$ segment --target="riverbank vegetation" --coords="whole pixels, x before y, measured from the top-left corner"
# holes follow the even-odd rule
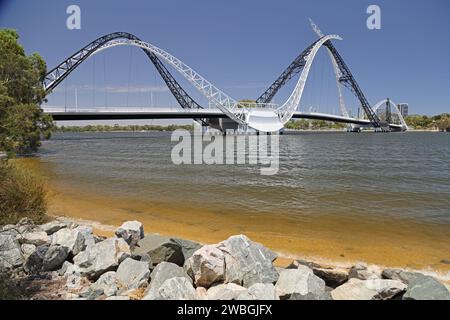
[[[419,115],[411,115],[404,118],[408,126],[414,129],[423,130],[437,130],[441,131],[450,132],[450,114],[446,113],[441,114],[433,116]]]
[[[18,42],[19,37],[16,31],[7,29],[0,29],[0,46],[2,52],[0,56],[0,150],[7,151],[9,155],[29,153],[36,151],[40,145],[41,137],[49,138],[53,127],[53,122],[51,117],[43,114],[42,110],[39,106],[45,100],[45,92],[42,84],[46,73],[46,65],[44,61],[37,53],[27,56],[23,47]]]
[[[193,130],[193,125],[170,125],[166,126],[156,125],[126,125],[122,126],[117,124],[113,125],[97,125],[75,126],[61,126],[56,128],[56,131],[63,132],[103,132],[126,131],[136,132],[145,131],[173,131],[177,129]]]
[[[321,120],[310,120],[303,119],[299,120],[293,120],[289,121],[286,125],[286,129],[297,130],[320,130],[333,129],[337,130],[341,129],[343,130],[346,126],[346,124],[327,121]]]
[[[419,130],[437,130],[445,132],[450,132],[450,114],[446,113],[441,114],[433,116],[419,115],[411,115],[404,118],[409,128]],[[286,126],[287,129],[298,130],[315,130],[338,129],[344,129],[347,125],[343,123],[337,123],[328,121],[320,120],[312,120],[302,119],[300,120],[292,120],[287,123]]]
[[[0,160],[0,225],[11,224],[17,223],[22,218],[27,217],[37,223],[46,221],[46,193],[43,181],[29,170],[13,164],[10,161]]]

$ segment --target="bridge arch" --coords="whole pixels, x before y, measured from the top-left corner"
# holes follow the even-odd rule
[[[408,127],[399,109],[398,110],[398,105],[395,103],[390,99],[383,99],[373,106],[373,111],[376,112],[380,107],[389,103],[389,105],[394,107],[393,109],[394,111],[398,116],[400,120],[403,130],[408,130]]]
[[[44,89],[47,95],[66,78],[84,61],[93,55],[99,52],[103,46],[109,42],[119,39],[128,39],[139,40],[139,38],[131,33],[123,32],[114,32],[101,37],[93,41],[75,53],[48,72],[44,79]],[[203,109],[203,107],[199,104],[185,91],[155,54],[147,50],[142,49],[153,64],[171,92],[182,108],[187,109]],[[208,124],[205,119],[193,119],[205,125]]]
[[[273,104],[259,103],[249,106],[248,104],[243,105],[223,92],[183,62],[169,53],[149,43],[138,40],[126,39],[121,39],[110,41],[96,51],[98,52],[114,46],[128,45],[137,46],[150,51],[171,65],[182,75],[213,104],[232,119],[241,124],[247,125],[260,131],[269,132],[280,130],[292,117],[301,99],[304,87],[313,61],[317,52],[323,44],[332,39],[342,40],[338,35],[329,35],[323,37],[314,43],[305,57],[306,64],[298,81],[296,86],[291,95],[283,105],[277,106]]]
[[[171,75],[159,59],[163,60],[172,66],[183,76],[215,106],[230,118],[240,124],[247,125],[259,131],[272,132],[279,130],[291,119],[301,99],[303,91],[311,66],[316,54],[320,47],[334,39],[341,40],[338,35],[327,35],[318,40],[307,49],[304,56],[305,64],[296,86],[291,95],[283,105],[279,106],[267,103],[257,103],[251,106],[240,103],[223,92],[183,62],[166,51],[147,42],[142,41],[132,34],[123,32],[116,32],[104,36],[92,42],[71,56],[49,72],[45,78],[44,85],[45,91],[49,92],[63,80],[79,65],[89,57],[101,51],[116,46],[128,45],[140,47],[147,54],[182,107],[201,108],[181,87]]]

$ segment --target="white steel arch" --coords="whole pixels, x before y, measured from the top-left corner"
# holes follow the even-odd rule
[[[328,35],[321,38],[313,47],[310,52],[305,58],[306,62],[296,86],[290,96],[284,104],[280,106],[273,104],[257,103],[249,105],[240,103],[223,92],[191,68],[180,60],[162,49],[144,41],[129,39],[116,39],[108,42],[94,52],[93,54],[98,53],[105,49],[117,46],[128,45],[140,47],[153,53],[168,63],[173,67],[183,76],[214,105],[232,119],[240,124],[249,126],[257,130],[265,132],[274,132],[282,129],[287,122],[291,119],[300,102],[307,78],[313,61],[320,47],[326,42],[333,39],[338,40],[343,40],[339,35]]]
[[[342,40],[341,36],[335,35],[328,35],[321,38],[313,47],[310,52],[305,58],[306,62],[296,86],[288,100],[279,108],[279,112],[281,121],[283,125],[288,122],[291,118],[297,107],[300,102],[302,95],[311,66],[318,51],[323,44],[328,41],[333,39],[338,40]]]
[[[340,107],[341,115],[345,117],[349,117],[349,115],[347,110],[345,106],[345,102],[342,90],[342,86],[340,82],[340,78],[342,77],[342,73],[339,68],[337,63],[332,53],[328,47],[327,46],[327,51],[333,66],[334,74],[335,72],[336,83],[338,91]],[[318,26],[313,22],[311,18],[309,20],[313,30],[319,38],[323,37],[324,35]]]
[[[391,106],[394,106],[394,110],[397,115],[398,115],[402,126],[404,130],[408,130],[408,127],[396,103],[395,103],[390,99],[385,99],[380,101],[373,107],[373,111],[376,112],[380,107],[384,105],[385,105],[388,101]]]

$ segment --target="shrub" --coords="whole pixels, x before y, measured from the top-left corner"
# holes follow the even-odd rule
[[[36,223],[43,223],[46,219],[46,193],[43,181],[28,170],[14,165],[7,161],[0,161],[0,225],[7,224],[16,224],[21,218],[28,217]]]
[[[24,299],[25,296],[23,291],[21,287],[17,285],[10,275],[5,272],[5,273],[0,274],[0,300],[17,300]]]

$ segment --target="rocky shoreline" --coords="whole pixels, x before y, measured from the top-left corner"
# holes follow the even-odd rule
[[[350,268],[329,267],[302,260],[295,260],[285,268],[276,267],[273,263],[278,255],[260,244],[252,241],[244,235],[233,236],[217,244],[204,245],[183,239],[166,237],[155,234],[145,234],[142,222],[128,221],[114,231],[115,237],[104,237],[94,234],[92,226],[78,221],[64,218],[58,218],[43,225],[36,225],[26,218],[15,225],[7,225],[0,228],[0,274],[14,285],[24,299],[87,300],[158,300],[162,299],[211,300],[385,300],[393,299],[418,300],[430,299],[450,300],[450,292],[447,286],[431,276],[399,269],[383,269],[358,263]]]

